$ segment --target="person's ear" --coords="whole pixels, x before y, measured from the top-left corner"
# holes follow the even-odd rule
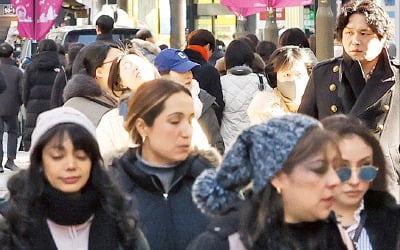
[[[208,43],[203,47],[211,54],[214,52],[211,50],[211,46],[210,43]]]
[[[273,187],[277,190],[278,194],[280,194],[282,189],[284,188],[286,180],[287,175],[284,173],[278,173],[277,175],[272,178],[271,183]]]
[[[102,78],[104,74],[104,71],[102,67],[100,66],[101,67],[97,67],[95,72],[96,76],[95,78],[98,79],[98,78]]]
[[[137,118],[135,122],[135,125],[136,129],[141,137],[142,137],[142,139],[146,137],[147,135],[148,126],[147,125],[145,121],[141,118]]]

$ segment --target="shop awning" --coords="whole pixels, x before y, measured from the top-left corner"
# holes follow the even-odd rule
[[[84,18],[88,17],[88,12],[85,5],[76,1],[77,0],[64,0],[62,7],[65,11],[75,14],[76,17],[80,18]]]

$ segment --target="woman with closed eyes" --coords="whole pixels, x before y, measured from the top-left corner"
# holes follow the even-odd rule
[[[30,155],[30,167],[13,176],[8,183],[10,198],[7,202],[5,209],[0,211],[4,218],[0,220],[0,250],[33,250],[37,249],[60,250],[80,249],[84,250],[135,249],[148,249],[147,243],[138,228],[138,222],[135,212],[136,207],[134,201],[124,194],[108,174],[103,164],[95,136],[95,127],[85,115],[70,107],[60,107],[40,114],[35,129],[32,134],[32,141]]]
[[[365,250],[388,249],[399,249],[400,215],[400,209],[394,205],[395,201],[393,197],[384,191],[375,191],[372,189],[384,190],[385,184],[385,162],[383,153],[379,143],[370,131],[357,119],[343,115],[336,115],[324,119],[322,122],[327,129],[333,131],[337,136],[337,141],[342,158],[342,167],[338,168],[337,172],[341,182],[334,190],[335,201],[333,207],[337,217],[349,235],[357,249]]]

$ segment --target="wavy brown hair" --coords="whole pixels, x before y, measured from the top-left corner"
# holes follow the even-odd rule
[[[337,23],[336,32],[340,40],[342,39],[343,31],[347,25],[349,21],[350,16],[354,14],[361,14],[366,17],[366,21],[368,25],[378,37],[380,39],[386,36],[386,41],[391,40],[394,34],[394,29],[389,17],[383,8],[374,1],[372,0],[364,0],[362,1],[358,0],[354,0],[347,3],[343,6],[340,14],[337,19]]]

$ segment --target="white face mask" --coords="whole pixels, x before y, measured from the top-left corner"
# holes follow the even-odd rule
[[[277,81],[277,87],[281,94],[286,97],[292,101],[300,101],[302,96],[303,96],[307,83],[307,79],[294,79],[296,80],[286,81]]]

